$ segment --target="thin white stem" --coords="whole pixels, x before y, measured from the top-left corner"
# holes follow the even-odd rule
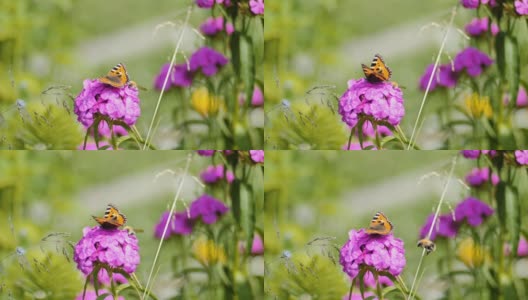
[[[156,253],[149,275],[145,289],[143,294],[143,298],[145,297],[150,287],[150,283],[159,254],[166,234],[176,206],[177,201],[179,198],[183,185],[186,176],[187,176],[188,172],[192,159],[192,153],[188,153],[187,162],[183,173],[180,178],[179,184],[172,203],[169,213],[169,217],[166,222],[164,228],[158,247]]]
[[[454,18],[456,14],[457,5],[452,10],[451,18],[448,24],[438,53],[436,59],[434,66],[427,85],[420,107],[413,129],[410,140],[408,145],[407,150],[409,150],[414,146],[415,140],[413,142],[414,137],[418,135],[417,129],[421,114],[425,104],[426,99],[428,95],[436,71],[443,51],[451,28],[454,21]]]
[[[445,184],[438,204],[436,210],[432,223],[426,238],[429,239],[431,235],[437,219],[439,215],[441,207],[448,189],[449,184],[453,175],[454,171],[457,161],[458,155],[456,155],[452,161],[450,170],[448,174],[447,180]],[[426,253],[426,249],[423,249],[421,257],[411,286],[407,300],[412,299],[413,292],[416,282],[421,266],[424,257]]]
[[[150,141],[148,140],[151,139],[151,132],[158,112],[159,108],[167,83],[172,71],[176,58],[178,52],[185,33],[188,22],[190,18],[193,6],[192,5],[187,9],[187,14],[178,39],[169,67],[169,68],[164,80],[159,97],[157,101],[154,113],[151,121],[149,127],[146,138],[144,143],[142,151],[147,149],[147,145]]]

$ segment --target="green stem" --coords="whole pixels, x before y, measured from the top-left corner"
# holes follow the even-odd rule
[[[377,272],[372,272],[374,275],[376,283],[376,292],[379,300],[383,300],[384,299],[381,287],[379,280],[379,277]]]
[[[351,142],[353,135],[355,131],[355,127],[354,126],[351,130],[351,131],[348,141],[347,145],[347,149],[345,150],[350,150]]]

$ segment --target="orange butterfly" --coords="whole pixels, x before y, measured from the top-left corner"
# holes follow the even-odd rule
[[[373,59],[370,67],[366,66],[367,65],[362,64],[362,68],[366,78],[369,82],[373,83],[385,81],[389,80],[392,73],[390,69],[385,63],[382,57],[378,54],[376,54]]]
[[[417,246],[425,249],[427,255],[432,252],[436,249],[436,247],[435,243],[428,239],[425,238],[419,241],[418,240]]]
[[[382,212],[377,212],[371,221],[369,226],[366,230],[366,234],[370,234],[387,235],[391,233],[393,228],[392,224]]]
[[[102,228],[107,229],[114,229],[124,225],[126,222],[126,217],[124,214],[120,213],[118,209],[114,206],[112,204],[108,204],[108,206],[103,217],[98,217],[92,216],[101,226]]]
[[[129,77],[125,67],[122,63],[119,63],[111,69],[108,73],[108,74],[103,77],[98,78],[98,80],[102,83],[107,84],[111,86],[119,88],[123,87],[128,84],[132,84],[135,85],[135,83],[134,82],[129,80]]]

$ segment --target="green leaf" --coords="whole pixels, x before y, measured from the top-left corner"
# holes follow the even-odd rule
[[[240,203],[242,218],[242,227],[245,232],[246,240],[246,247],[248,254],[251,250],[252,246],[255,227],[255,223],[256,219],[255,214],[255,203],[251,189],[251,187],[244,184],[241,186],[240,193]]]
[[[520,234],[521,214],[521,208],[517,189],[513,187],[507,186],[506,189],[505,199],[506,201],[506,214],[507,226],[509,233],[510,241],[512,248],[512,254],[516,255],[519,243]]]
[[[497,64],[500,74],[503,79],[505,78],[505,69],[506,65],[505,48],[504,46],[505,44],[506,33],[501,31],[502,32],[499,32],[495,38],[495,48],[497,59]]]
[[[230,44],[232,55],[232,60],[234,68],[238,78],[244,83],[244,87],[246,98],[246,103],[251,102],[254,87],[255,77],[255,58],[253,50],[252,40],[246,35],[239,32],[234,32],[231,38]]]
[[[241,227],[241,201],[240,196],[241,182],[237,179],[235,179],[231,184],[230,190],[231,204],[233,214],[236,221],[239,227]]]
[[[508,35],[505,39],[505,48],[506,78],[508,82],[509,86],[510,99],[509,106],[513,108],[516,104],[517,97],[519,88],[520,66],[520,58],[517,39],[513,36]]]
[[[240,279],[242,280],[237,280],[236,285],[236,292],[238,296],[238,299],[254,299],[252,291],[251,286],[248,280],[244,279]]]
[[[497,203],[497,212],[499,220],[500,225],[502,230],[506,228],[506,189],[507,187],[506,182],[500,181],[497,187],[496,197]]]

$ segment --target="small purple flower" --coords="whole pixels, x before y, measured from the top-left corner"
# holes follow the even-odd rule
[[[528,15],[528,0],[516,0],[514,4],[515,6],[515,11],[520,15]]]
[[[264,163],[264,150],[249,150],[249,154],[251,159],[254,163]]]
[[[92,80],[88,79],[83,82],[83,89],[75,99],[74,106],[74,113],[78,116],[78,120],[87,128],[92,124],[97,113],[112,120],[121,121],[130,126],[134,125],[141,112],[139,104],[138,90],[135,86],[129,85],[119,88],[114,87],[102,83],[96,79]]]
[[[205,224],[212,224],[217,222],[219,216],[224,215],[229,209],[224,203],[207,194],[204,194],[191,203],[190,210],[190,217],[194,220],[200,217]]]
[[[164,239],[168,239],[171,235],[188,235],[192,233],[194,224],[192,220],[188,218],[187,213],[185,212],[175,212],[166,231]],[[159,222],[155,225],[154,234],[156,238],[161,239],[167,221],[169,216],[169,211],[165,211],[162,215]]]
[[[178,65],[174,65],[169,78],[167,79],[167,83],[165,87],[165,92],[173,86],[178,87],[186,87],[191,86],[192,82],[192,73],[188,70],[186,64],[182,64]],[[170,63],[168,63],[163,65],[159,73],[155,78],[154,85],[157,90],[161,90],[165,79],[169,70]]]
[[[343,267],[343,271],[353,279],[357,276],[363,264],[373,267],[378,271],[387,271],[397,277],[403,270],[406,264],[404,244],[401,239],[395,238],[393,234],[383,235],[368,235],[363,228],[358,230],[351,230],[349,233],[349,239],[340,250],[340,263]]]
[[[489,18],[485,17],[480,19],[479,18],[475,18],[469,23],[465,26],[465,30],[469,35],[474,36],[479,36],[488,32],[489,26]],[[491,27],[491,33],[494,37],[499,31],[499,28],[497,24],[492,22]]]
[[[233,23],[229,22],[227,22],[225,26],[225,30],[227,34],[227,35],[231,35],[235,30]]]
[[[363,281],[365,286],[375,288],[376,286],[376,281],[374,276],[371,271],[367,271],[364,276]],[[381,286],[393,286],[394,284],[390,279],[389,277],[380,275],[379,277],[378,275],[378,280]]]
[[[523,237],[525,236],[521,236],[519,242],[517,253],[517,257],[523,257],[528,256],[528,241]],[[506,256],[509,256],[511,253],[511,245],[509,244],[505,244],[504,247],[504,252]]]
[[[515,150],[514,155],[515,153],[515,158],[518,164],[521,165],[528,165],[528,150]]]
[[[484,217],[488,217],[494,213],[494,209],[487,204],[473,197],[468,197],[457,205],[455,209],[455,213],[456,221],[459,223],[466,219],[468,224],[473,227],[477,227],[484,221]]]
[[[490,176],[490,169],[485,167],[486,168],[475,168],[467,175],[466,176],[466,182],[470,185],[476,187],[480,186],[487,182],[489,182]],[[499,181],[499,177],[496,173],[492,173],[494,174],[491,174],[491,181],[492,185],[497,185]]]
[[[100,300],[99,296],[106,294],[109,294],[102,300],[112,300],[114,299],[110,291],[103,289],[100,288],[98,291],[98,295],[94,290],[86,290],[86,292],[83,299],[83,295],[84,291],[82,291],[76,296],[75,300]],[[117,300],[124,300],[126,299],[122,296],[118,296]]]
[[[382,121],[387,122],[395,126],[400,123],[405,113],[403,102],[403,95],[401,89],[388,82],[375,83],[371,83],[364,78],[348,81],[348,89],[341,97],[339,101],[339,112],[342,117],[342,121],[351,127],[355,126],[363,115],[371,118],[378,122]]]
[[[133,273],[138,265],[140,260],[138,241],[135,235],[131,235],[127,230],[113,229],[114,230],[105,229],[98,226],[92,228],[86,227],[83,231],[83,236],[74,248],[74,260],[77,264],[77,268],[87,275],[91,273],[96,264],[105,264],[111,268],[118,268],[123,270],[128,273]]]
[[[460,1],[463,7],[470,9],[477,9],[480,4],[480,0],[462,0]]]
[[[480,157],[481,151],[479,150],[461,150],[461,153],[465,158],[470,159],[476,159]]]
[[[263,255],[264,253],[264,246],[262,238],[257,234],[255,234],[253,240],[252,244],[251,253],[250,254],[254,256]],[[239,252],[241,253],[245,253],[245,242],[240,242],[239,245]]]
[[[357,150],[378,150],[371,141],[363,141],[362,146],[364,147],[362,148],[360,143],[350,143],[350,147],[348,147],[348,143],[342,146],[342,150],[352,150],[350,151]],[[369,147],[371,148],[367,149],[365,149]]]
[[[519,89],[516,102],[516,107],[519,108],[520,108],[528,106],[528,96],[526,91],[524,87],[520,85]],[[510,100],[509,94],[505,94],[503,98],[503,103],[507,106]]]
[[[227,182],[227,183],[231,183],[234,179],[234,175],[232,171],[227,169],[226,173],[224,170],[224,165],[220,164],[221,165],[214,166],[212,165],[207,167],[200,175],[200,177],[204,183],[209,184],[214,184],[218,182],[223,179],[224,179],[224,172],[225,172],[225,178]]]
[[[215,2],[215,0],[196,0],[196,4],[201,8],[210,8],[214,6]]]
[[[457,223],[453,219],[452,214],[447,214],[445,215],[439,215],[435,223],[435,227],[433,229],[431,233],[430,240],[434,241],[437,236],[442,237],[451,238],[456,236],[458,232],[459,227]],[[425,223],[422,227],[420,231],[420,238],[425,238],[429,232],[434,218],[434,214],[430,214],[427,219]]]
[[[456,55],[454,62],[456,72],[461,72],[466,69],[466,72],[469,76],[474,77],[479,76],[482,72],[484,67],[490,66],[494,62],[488,55],[473,47],[467,47]]]
[[[262,106],[264,103],[264,96],[262,91],[258,85],[255,85],[253,92],[252,98],[251,102],[252,106]]]
[[[433,91],[438,86],[446,87],[450,88],[455,86],[457,82],[458,78],[457,74],[453,71],[450,63],[445,65],[440,65],[435,73],[434,77],[431,82],[430,91]],[[423,75],[421,76],[419,85],[421,90],[426,90],[429,81],[433,71],[434,64],[430,64],[426,69]]]
[[[216,150],[196,150],[198,154],[198,155],[203,156],[213,156]]]
[[[220,16],[216,18],[212,17],[207,18],[205,22],[201,24],[200,28],[201,32],[205,35],[213,36],[220,32],[224,29],[224,20],[222,16]]]
[[[256,15],[260,15],[264,14],[264,0],[250,0],[249,3],[251,12]]]
[[[375,137],[375,131],[373,126],[371,122],[370,121],[366,121],[363,125],[362,132],[364,136],[371,137]],[[377,128],[378,134],[381,136],[390,136],[393,134],[391,130],[387,127],[382,125],[378,125]]]
[[[190,58],[190,69],[192,72],[196,72],[201,69],[203,74],[208,77],[215,75],[218,71],[219,67],[221,67],[228,63],[228,59],[222,54],[211,48],[207,47],[202,47],[192,54]]]

